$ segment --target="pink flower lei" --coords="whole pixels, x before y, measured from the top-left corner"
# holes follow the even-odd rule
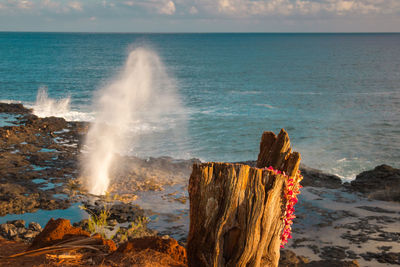
[[[291,178],[283,172],[275,169],[271,166],[265,169],[271,171],[275,174],[279,174],[284,176],[285,178],[284,198],[286,200],[284,204],[285,205],[285,209],[283,217],[283,227],[281,237],[281,243],[280,248],[284,248],[288,241],[288,239],[292,238],[291,231],[291,226],[294,222],[292,220],[297,217],[294,214],[295,210],[294,206],[298,201],[297,196],[300,192],[301,187],[300,182],[303,178],[303,177],[298,170],[297,174]]]

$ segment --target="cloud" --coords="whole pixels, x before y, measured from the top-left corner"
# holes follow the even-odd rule
[[[158,13],[161,14],[170,15],[174,14],[176,10],[175,5],[173,1],[167,1],[164,3],[159,7],[158,8]]]
[[[77,11],[83,11],[82,3],[77,1],[73,1],[68,3],[68,7],[69,7]]]
[[[396,0],[219,0],[214,2],[215,4],[207,0],[199,0],[196,4],[207,6],[210,13],[217,11],[217,14],[240,18],[248,18],[254,16],[267,16],[282,15],[286,16],[297,15],[324,14],[340,15],[363,14],[377,14],[400,13],[400,1]]]
[[[7,10],[15,14],[21,13],[22,14],[33,14],[40,15],[44,13],[49,13],[58,14],[69,13],[72,11],[76,11],[83,12],[83,4],[78,1],[73,1],[51,0],[0,0],[0,10],[2,9]]]
[[[169,17],[202,20],[224,20],[228,19],[238,21],[245,19],[247,21],[261,21],[278,17],[293,19],[305,18],[310,19],[314,18],[319,19],[329,17],[346,18],[362,17],[366,18],[370,15],[378,16],[393,15],[400,15],[400,0],[121,0],[39,0],[0,0],[0,11],[2,15],[6,14],[31,14],[39,16],[45,15],[56,17],[61,15],[79,17],[86,19],[92,17],[99,18],[103,17],[119,19],[126,18],[134,19],[138,18],[150,20],[160,15],[165,19]]]
[[[155,13],[165,15],[172,15],[175,13],[176,9],[175,4],[173,1],[169,0],[149,0],[145,1],[139,0],[133,0],[129,1],[126,1],[122,2],[124,6],[125,5],[131,7],[141,7],[143,8],[151,13]]]
[[[33,2],[26,0],[22,0],[18,1],[18,8],[25,9],[31,9],[33,6]]]

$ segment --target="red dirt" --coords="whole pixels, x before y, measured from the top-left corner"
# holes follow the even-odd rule
[[[0,266],[3,267],[14,267],[19,266],[17,267],[24,266],[29,267],[33,266],[37,267],[48,266],[52,266],[47,264],[46,255],[33,256],[29,257],[9,258],[1,258],[1,257],[8,256],[23,252],[27,250],[29,245],[21,242],[9,241],[4,239],[0,237]]]
[[[179,262],[186,263],[187,261],[186,249],[178,244],[178,242],[174,239],[168,238],[170,239],[164,239],[160,237],[145,237],[141,238],[137,238],[127,242],[121,245],[115,253],[124,253],[137,252],[148,249],[152,250],[169,255],[173,259]]]
[[[105,239],[99,234],[96,234],[91,237],[97,239],[98,239],[100,244],[106,247],[107,252],[113,252],[117,250],[116,244],[115,244],[113,240]]]
[[[174,256],[179,255],[178,251],[184,250],[184,248],[178,245],[175,240],[167,240],[167,242],[154,242],[157,238],[153,238],[153,242],[145,242],[136,243],[132,241],[123,246],[124,249],[120,248],[121,252],[115,252],[106,257],[101,259],[89,252],[82,252],[84,256],[84,259],[92,258],[93,260],[88,263],[86,260],[78,263],[76,261],[59,263],[46,259],[46,255],[34,256],[26,256],[15,258],[6,258],[2,259],[1,256],[7,256],[23,252],[28,249],[28,244],[0,239],[0,267],[21,266],[32,266],[36,267],[49,266],[87,266],[88,264],[92,266],[111,267],[119,266],[146,267],[188,267],[184,262],[172,258],[171,255],[154,250],[157,249],[167,251],[175,251]],[[146,243],[154,249],[144,247]],[[166,244],[173,245],[168,247]]]
[[[33,240],[32,245],[28,248],[31,250],[53,245],[63,240],[67,240],[70,238],[78,236],[83,236],[90,237],[90,233],[79,228],[71,226],[70,221],[65,219],[60,218],[56,220],[50,219],[41,233]]]
[[[163,239],[159,237],[150,237],[134,239],[120,246],[117,251],[115,243],[111,240],[105,240],[99,234],[91,237],[99,240],[99,245],[103,245],[106,249],[102,252],[95,252],[87,250],[52,252],[48,255],[44,254],[40,255],[25,255],[13,258],[4,258],[2,257],[13,255],[27,251],[52,245],[79,236],[88,237],[91,235],[82,229],[71,226],[69,220],[61,219],[55,220],[51,219],[42,232],[34,240],[31,246],[18,242],[10,241],[0,238],[0,267],[21,266],[33,266],[37,267],[48,266],[85,266],[89,265],[106,267],[110,266],[157,267],[167,266],[174,267],[187,267],[186,249],[178,244],[177,240],[171,239]],[[78,257],[65,259],[75,255]]]
[[[170,257],[170,255],[163,253],[150,249],[145,249],[140,251],[130,251],[126,253],[120,253],[116,252],[107,257],[102,266],[102,267],[109,266],[139,267],[187,267],[187,264],[183,263],[184,262],[177,261]]]

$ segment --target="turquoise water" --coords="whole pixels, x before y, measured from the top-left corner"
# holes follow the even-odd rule
[[[203,160],[232,161],[256,159],[258,151],[259,139],[264,129],[278,132],[281,127],[288,131],[296,150],[301,151],[304,164],[352,179],[359,172],[383,163],[400,166],[400,34],[122,34],[0,33],[0,99],[18,101],[33,105],[39,87],[46,86],[50,97],[56,99],[70,97],[72,119],[90,120],[93,116],[91,105],[93,92],[107,83],[123,65],[130,48],[142,45],[150,47],[157,51],[167,67],[170,75],[176,77],[180,95],[187,114],[186,131],[177,144],[167,142],[165,137],[170,134],[168,129],[153,127],[154,131],[142,136],[131,150],[135,155],[150,156],[169,155],[182,158],[197,157]]]
[[[31,222],[36,222],[40,224],[43,228],[51,218],[55,219],[62,218],[67,218],[71,221],[71,225],[72,224],[88,218],[88,214],[78,207],[82,204],[80,203],[74,203],[69,208],[62,210],[39,210],[33,213],[13,214],[9,214],[5,216],[0,217],[0,224],[6,223],[7,221],[18,220],[26,220],[26,227]]]

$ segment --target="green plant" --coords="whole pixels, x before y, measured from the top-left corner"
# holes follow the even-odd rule
[[[134,238],[139,237],[141,237],[146,233],[147,225],[150,221],[150,218],[142,216],[135,218],[135,221],[131,222],[129,229],[125,230],[120,229],[121,238],[120,236],[120,241],[122,242],[126,241],[130,237]]]
[[[115,234],[119,229],[112,231],[110,230],[111,226],[109,225],[108,224],[107,220],[108,220],[111,214],[109,208],[105,207],[101,210],[99,214],[97,215],[92,211],[84,206],[79,206],[81,209],[86,211],[89,213],[88,224],[88,231],[93,234],[95,233],[99,234],[104,238],[108,239],[112,239]]]
[[[148,217],[140,216],[133,222],[131,222],[131,227],[127,230],[131,232],[133,236],[137,236],[141,234],[146,230],[147,226],[147,225],[150,221],[150,218]]]

